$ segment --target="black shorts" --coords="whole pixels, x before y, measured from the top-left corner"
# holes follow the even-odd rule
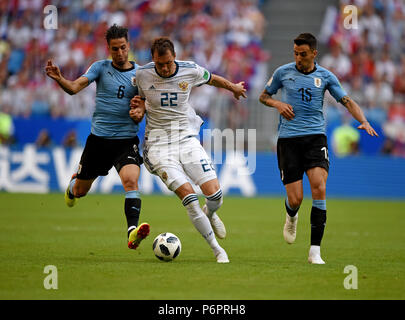
[[[317,134],[315,135],[310,135],[298,137],[286,138],[279,138],[277,142],[277,156],[281,179],[284,185],[303,179],[303,174],[309,169],[316,167],[321,167],[329,171],[329,162],[327,140],[326,136],[322,134]]]
[[[143,161],[138,149],[139,139],[138,137],[123,139],[107,139],[91,134],[90,134],[87,139],[85,147],[83,151],[77,173],[78,179],[89,180],[94,179],[98,177],[107,175],[109,170],[114,166],[119,174],[122,167],[128,164],[134,164],[140,167]]]

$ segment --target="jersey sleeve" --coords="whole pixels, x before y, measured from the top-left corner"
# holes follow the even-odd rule
[[[347,94],[345,90],[344,90],[336,76],[333,73],[329,72],[328,80],[328,84],[327,88],[328,90],[338,103],[344,96],[348,95]]]
[[[194,86],[200,86],[209,82],[211,78],[211,73],[206,69],[196,64],[196,70],[197,70],[196,74],[196,78],[194,84]]]
[[[92,64],[82,76],[88,78],[89,84],[98,79],[102,66],[102,61],[97,61]]]
[[[279,67],[273,74],[272,76],[267,83],[265,87],[266,92],[271,95],[272,95],[276,94],[278,90],[282,87],[281,77],[282,71]]]

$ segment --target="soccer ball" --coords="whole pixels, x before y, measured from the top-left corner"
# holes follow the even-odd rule
[[[175,235],[171,233],[167,232],[158,235],[153,242],[153,249],[155,256],[159,259],[163,261],[170,261],[176,258],[180,254],[181,250],[181,243],[179,238]]]

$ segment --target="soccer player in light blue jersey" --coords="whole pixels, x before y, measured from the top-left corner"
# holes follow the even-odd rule
[[[314,264],[325,264],[321,257],[320,248],[326,222],[326,184],[329,168],[329,161],[323,107],[324,94],[327,89],[337,101],[343,104],[354,118],[361,123],[357,128],[364,130],[371,136],[378,136],[367,120],[358,104],[348,97],[335,75],[315,62],[317,40],[312,34],[302,33],[294,41],[294,50],[295,62],[284,65],[278,68],[268,82],[260,97],[260,102],[267,106],[276,108],[280,114],[280,120],[277,147],[278,164],[282,181],[285,187],[287,195],[285,205],[287,213],[283,233],[286,242],[290,244],[295,241],[298,216],[298,211],[303,199],[303,174],[306,173],[310,184],[313,199],[310,219],[311,223],[311,244],[309,252],[308,262]],[[271,98],[280,88],[282,95],[281,101]]]
[[[65,202],[70,207],[74,206],[76,199],[85,196],[90,189],[92,184],[97,177],[107,175],[109,170],[114,166],[120,176],[125,192],[125,203],[124,208],[128,227],[127,232],[129,249],[136,249],[144,238],[149,234],[150,228],[149,224],[145,223],[138,225],[141,207],[141,200],[138,188],[138,180],[140,172],[140,167],[143,162],[138,150],[139,139],[137,135],[139,129],[138,124],[143,118],[129,117],[130,101],[133,97],[138,95],[138,89],[135,83],[135,75],[138,65],[128,59],[129,46],[127,29],[113,24],[107,31],[106,38],[109,52],[113,60],[102,60],[94,62],[82,76],[73,81],[68,80],[63,77],[59,69],[50,59],[45,69],[47,75],[58,83],[61,88],[70,95],[78,93],[94,81],[96,82],[96,104],[92,119],[91,132],[87,139],[77,171],[73,176],[65,193]]]

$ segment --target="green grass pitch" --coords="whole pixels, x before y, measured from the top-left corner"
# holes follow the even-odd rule
[[[151,234],[135,252],[126,248],[126,220],[123,212],[124,200],[122,195],[91,195],[79,200],[75,208],[66,208],[62,194],[37,195],[0,193],[0,299],[134,299],[139,300],[168,299],[206,299],[210,300],[225,299],[405,299],[405,236],[404,201],[370,201],[331,199],[327,201],[328,215],[322,250],[326,265],[308,265],[307,260],[310,232],[309,220],[311,200],[305,199],[300,210],[296,243],[292,245],[285,244],[282,234],[285,215],[283,198],[247,198],[225,197],[224,204],[219,213],[227,228],[227,239],[218,241],[227,250],[231,263],[223,265],[216,263],[212,251],[190,222],[185,210],[177,198],[164,196],[143,196],[141,220],[151,223]],[[161,262],[153,255],[152,244],[154,237],[161,232],[172,232],[182,240],[182,253],[173,262]],[[44,289],[44,267],[53,264],[58,271],[58,290]],[[344,287],[345,276],[354,275],[344,273],[344,267],[354,265],[358,271],[358,288],[349,290]]]

